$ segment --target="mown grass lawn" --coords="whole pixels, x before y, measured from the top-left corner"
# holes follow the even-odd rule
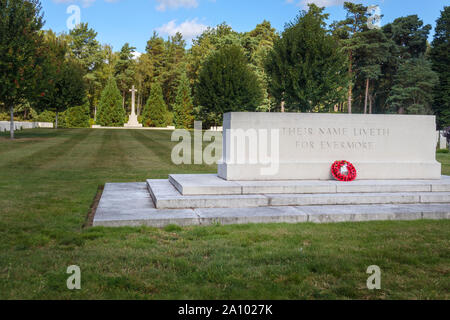
[[[68,130],[33,129],[19,132],[15,141],[9,141],[5,133],[0,134],[0,299],[342,299],[450,299],[450,221],[379,222],[330,224],[285,224],[193,227],[185,228],[169,227],[164,230],[149,228],[83,228],[92,202],[100,186],[107,182],[134,182],[152,178],[166,178],[169,173],[209,173],[217,171],[213,166],[174,166],[170,160],[170,132],[74,129]],[[66,270],[69,265],[80,265],[82,276],[82,290],[71,291],[66,288]],[[382,290],[368,291],[366,268],[371,265],[379,265],[382,271]],[[443,173],[450,175],[450,154],[439,154],[437,159],[443,163]]]

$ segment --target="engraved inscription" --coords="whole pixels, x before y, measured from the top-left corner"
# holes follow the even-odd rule
[[[337,150],[351,150],[366,151],[375,150],[377,146],[376,142],[377,138],[385,138],[390,136],[390,132],[389,128],[359,128],[337,127],[325,127],[315,128],[300,127],[296,128],[281,128],[281,136],[295,138],[295,148],[303,150],[336,151]]]

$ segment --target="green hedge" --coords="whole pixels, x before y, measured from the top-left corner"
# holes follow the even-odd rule
[[[82,106],[78,106],[70,108],[63,112],[59,113],[58,120],[58,127],[63,128],[86,128],[90,127],[90,115],[89,104],[87,103]],[[46,110],[41,113],[35,118],[32,120],[39,122],[48,122],[55,123],[56,117],[55,112]]]
[[[49,122],[54,123],[55,121],[56,116],[55,112],[46,110],[41,113],[34,119],[32,120],[39,122]]]

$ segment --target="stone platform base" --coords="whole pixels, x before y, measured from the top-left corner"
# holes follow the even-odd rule
[[[334,161],[321,161],[307,162],[280,163],[276,174],[270,175],[261,175],[263,167],[259,165],[241,164],[230,164],[218,163],[218,174],[221,178],[232,181],[238,180],[252,181],[256,175],[268,181],[275,180],[328,180],[333,179],[330,169],[330,164]],[[441,175],[441,164],[435,160],[427,162],[385,162],[381,163],[377,162],[355,161],[353,163],[357,171],[359,180],[383,180],[387,179],[394,180],[431,179],[439,180]]]
[[[129,128],[141,128],[144,126],[138,122],[138,120],[137,116],[134,112],[134,106],[133,109],[132,113],[129,117],[128,123],[124,124],[124,127]]]
[[[146,130],[165,131],[172,131],[176,129],[173,127],[158,128],[150,127],[137,127],[133,126],[123,127],[109,127],[95,126],[90,127],[93,129],[113,130]]]
[[[353,221],[439,219],[450,219],[450,177],[443,176],[441,180],[420,181],[408,180],[384,181],[358,181],[347,183],[332,181],[281,181],[251,182],[225,181],[214,175],[171,175],[168,180],[149,180],[145,183],[130,183],[106,184],[94,218],[94,226],[137,226],[142,225],[160,227],[172,224],[183,226],[194,225],[260,223],[340,222]]]

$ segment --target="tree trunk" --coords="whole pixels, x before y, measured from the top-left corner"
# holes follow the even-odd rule
[[[351,114],[352,112],[352,52],[350,49],[349,56],[349,81],[348,100],[348,113]]]
[[[125,92],[122,93],[123,97],[123,104],[122,104],[124,111],[125,109]]]
[[[139,116],[141,111],[141,94],[139,90],[138,95],[138,100],[137,98],[138,102],[137,111],[136,113],[138,117]]]
[[[56,112],[55,125],[55,129],[58,129],[58,112]]]
[[[373,113],[372,106],[372,102],[373,98],[372,95],[369,95],[369,113],[371,114]]]
[[[140,93],[139,90],[137,94],[136,109],[136,115],[139,115],[140,103]]]
[[[10,110],[10,139],[14,139],[14,108],[12,104],[11,103]]]
[[[285,111],[285,101],[282,101],[281,104],[281,112],[284,113]]]
[[[350,84],[348,92],[348,113],[351,114],[352,112],[352,89]]]
[[[364,114],[367,114],[368,99],[369,87],[369,78],[367,78],[366,81],[365,97],[364,110]]]

